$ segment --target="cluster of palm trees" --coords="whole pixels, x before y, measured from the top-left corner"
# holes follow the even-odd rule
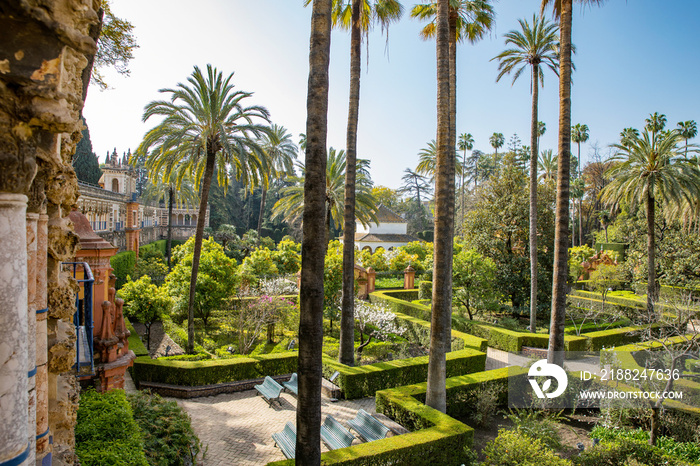
[[[297,415],[297,464],[320,464],[320,406],[324,260],[328,238],[328,225],[344,215],[344,270],[341,361],[351,364],[353,355],[352,270],[354,250],[355,209],[367,191],[366,163],[356,158],[361,40],[377,22],[384,29],[403,14],[401,4],[395,0],[305,0],[312,8],[305,153],[301,182],[287,194],[277,210],[300,215],[303,229],[298,368],[299,388]],[[153,179],[168,182],[170,199],[189,180],[199,193],[199,213],[196,231],[188,318],[188,351],[194,350],[193,302],[209,192],[214,175],[225,188],[230,177],[266,189],[284,173],[291,175],[296,148],[283,128],[270,124],[270,115],[264,107],[247,104],[252,94],[234,89],[232,79],[209,65],[204,73],[197,66],[185,84],[161,91],[169,98],[147,104],[143,118],[162,117],[162,121],[146,134],[135,159],[143,160]],[[546,176],[557,180],[555,255],[549,361],[563,363],[569,221],[571,143],[587,140],[587,127],[571,128],[571,45],[572,0],[543,0],[542,7],[552,6],[558,27],[538,16],[520,22],[521,30],[506,34],[506,44],[513,46],[499,55],[499,78],[511,73],[515,81],[529,65],[533,93],[530,150],[534,156],[530,165],[531,206],[536,201],[537,159],[549,165]],[[429,21],[420,35],[436,40],[438,81],[437,104],[437,135],[433,144],[434,160],[425,160],[435,177],[435,237],[431,332],[426,405],[446,411],[445,358],[450,342],[452,303],[452,263],[456,173],[463,177],[467,151],[473,149],[473,136],[465,134],[456,139],[456,45],[465,39],[474,44],[492,28],[495,14],[489,0],[438,0],[413,7],[412,16]],[[649,121],[643,134],[628,133],[617,147],[620,159],[604,197],[611,202],[645,203],[650,221],[649,248],[653,250],[653,219],[657,200],[669,202],[679,199],[695,207],[698,193],[697,169],[690,163],[678,163],[678,156],[696,150],[686,142],[697,133],[694,123],[683,122],[679,130],[666,131],[659,115]],[[331,27],[335,25],[351,30],[351,61],[350,104],[345,151],[326,150]],[[560,115],[555,177],[551,169],[553,154],[539,156],[539,138],[546,128],[537,119],[538,90],[543,81],[542,64],[559,76]],[[405,173],[418,194],[425,191],[415,173]],[[536,252],[535,215],[531,207],[531,251]],[[496,152],[505,142],[501,133],[495,133],[490,141]],[[649,280],[652,287],[653,256],[650,252]],[[456,148],[462,151],[462,163],[457,166]],[[337,176],[341,171],[345,177],[342,191]],[[536,260],[532,258],[533,280],[536,276]],[[685,138],[685,153],[677,145]],[[632,182],[643,175],[645,183]],[[654,295],[650,287],[650,307]],[[296,210],[282,207],[294,204]],[[294,196],[299,202],[286,201]]]
[[[269,111],[258,105],[245,105],[253,94],[235,89],[232,82],[233,74],[226,76],[209,64],[205,72],[196,66],[186,83],[180,83],[174,88],[160,90],[169,98],[150,102],[145,108],[142,120],[146,121],[153,117],[162,117],[161,122],[148,131],[132,160],[134,164],[143,162],[148,170],[152,188],[146,192],[155,198],[165,195],[170,207],[175,202],[193,203],[199,200],[199,211],[196,229],[188,317],[188,352],[194,350],[194,317],[193,308],[196,282],[210,188],[215,175],[220,186],[226,187],[231,177],[243,181],[251,190],[256,186],[262,186],[264,199],[267,188],[284,174],[293,174],[292,165],[298,151],[286,131],[282,126],[270,125]],[[192,191],[197,191],[197,200]]]

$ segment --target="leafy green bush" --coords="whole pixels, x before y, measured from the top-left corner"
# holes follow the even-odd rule
[[[602,441],[596,446],[585,451],[578,456],[573,458],[573,463],[578,466],[598,466],[602,465],[611,466],[626,466],[631,464],[654,465],[680,465],[684,463],[665,455],[660,449],[643,441],[625,438],[619,438],[612,441]],[[637,461],[637,463],[630,463],[631,459]]]
[[[190,418],[184,410],[173,401],[166,401],[158,395],[147,392],[138,392],[127,396],[133,411],[134,418],[143,433],[146,455],[150,466],[181,466],[194,464],[197,455],[201,450],[202,446],[192,427]]]
[[[700,445],[696,442],[678,442],[671,437],[662,436],[657,441],[655,446],[662,454],[682,460],[700,464]],[[640,428],[636,429],[617,429],[600,426],[596,426],[590,433],[591,438],[598,438],[606,442],[617,442],[622,441],[637,442],[646,444],[649,439],[649,432],[645,431]]]
[[[110,258],[110,264],[116,277],[116,289],[118,290],[126,283],[127,277],[134,274],[136,262],[136,255],[134,251],[125,251],[120,253],[119,253]]]
[[[481,466],[562,466],[569,465],[570,462],[559,457],[542,442],[516,430],[509,430],[501,429],[498,436],[493,441],[489,442],[482,452],[486,457]]]
[[[547,411],[541,410],[520,409],[516,410],[511,410],[507,416],[516,428],[519,433],[526,435],[534,439],[539,439],[548,449],[557,450],[561,448],[561,438],[556,427],[554,420],[558,418],[558,413],[553,416],[549,415]]]
[[[125,308],[123,313],[127,317],[134,318],[146,326],[147,332],[147,348],[150,349],[150,334],[152,324],[162,319],[163,316],[170,312],[173,304],[172,300],[165,290],[152,284],[149,276],[145,275],[137,280],[127,282],[119,292],[119,296],[124,299]]]
[[[212,239],[203,240],[197,279],[197,283],[194,304],[194,311],[195,317],[201,318],[206,326],[213,310],[223,309],[225,300],[229,298],[237,283],[236,262],[226,256],[221,246]],[[189,291],[192,269],[194,241],[193,237],[174,251],[173,258],[177,258],[177,263],[166,279],[166,288],[175,301],[174,309],[180,319],[185,319],[187,315],[189,302]]]
[[[93,390],[88,390],[81,393],[79,406],[77,423],[75,429],[76,453],[82,466],[149,466],[144,450],[144,443],[141,431],[133,417],[132,409],[126,398],[124,390],[113,390],[101,395]]]
[[[418,295],[419,299],[432,299],[432,281],[421,281],[419,284],[419,291]]]

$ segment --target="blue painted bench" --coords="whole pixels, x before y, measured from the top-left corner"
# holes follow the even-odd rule
[[[344,427],[329,414],[325,419],[320,432],[321,438],[331,450],[349,447],[353,443],[354,437],[351,432]]]
[[[298,395],[298,384],[297,373],[293,373],[289,381],[287,382],[283,382],[284,388],[292,393],[296,395]]]
[[[279,398],[283,387],[273,379],[267,375],[262,384],[253,386],[268,402],[271,406],[274,399],[281,405]]]
[[[296,431],[295,426],[291,422],[287,422],[282,432],[274,433],[272,435],[275,445],[279,447],[287,459],[292,459],[295,457],[296,437]]]
[[[390,429],[361,408],[356,416],[356,417],[348,421],[348,425],[360,435],[364,439],[367,441],[372,441],[385,438]]]

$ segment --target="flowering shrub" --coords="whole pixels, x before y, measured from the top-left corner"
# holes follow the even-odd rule
[[[361,343],[357,350],[359,354],[370,342],[374,338],[386,341],[391,334],[402,335],[405,329],[396,324],[396,316],[383,305],[372,304],[361,300],[355,300],[355,312],[356,324],[360,334]],[[364,335],[369,336],[365,342]]]
[[[240,303],[237,315],[233,325],[229,324],[223,324],[221,329],[238,333],[238,350],[240,354],[245,354],[249,353],[251,349],[262,333],[263,329],[267,329],[267,335],[268,341],[272,341],[275,324],[280,321],[284,312],[295,307],[294,303],[283,298],[264,295],[252,301],[238,302]]]

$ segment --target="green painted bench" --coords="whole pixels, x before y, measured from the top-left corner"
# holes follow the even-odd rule
[[[361,408],[356,416],[356,417],[348,421],[348,425],[360,435],[364,439],[367,441],[372,441],[385,438],[390,429]]]
[[[272,407],[272,401],[275,400],[281,405],[279,398],[283,387],[273,379],[267,375],[262,384],[253,386],[268,402]]]
[[[296,437],[296,431],[295,426],[291,422],[287,422],[282,432],[274,433],[272,435],[275,445],[279,447],[287,459],[292,459],[295,457]]]
[[[287,382],[283,382],[284,388],[292,393],[296,395],[298,395],[298,384],[297,373],[293,373],[289,381]]]
[[[321,427],[321,438],[328,447],[331,450],[349,447],[353,443],[354,437],[351,432],[344,427],[329,414],[325,419]]]

